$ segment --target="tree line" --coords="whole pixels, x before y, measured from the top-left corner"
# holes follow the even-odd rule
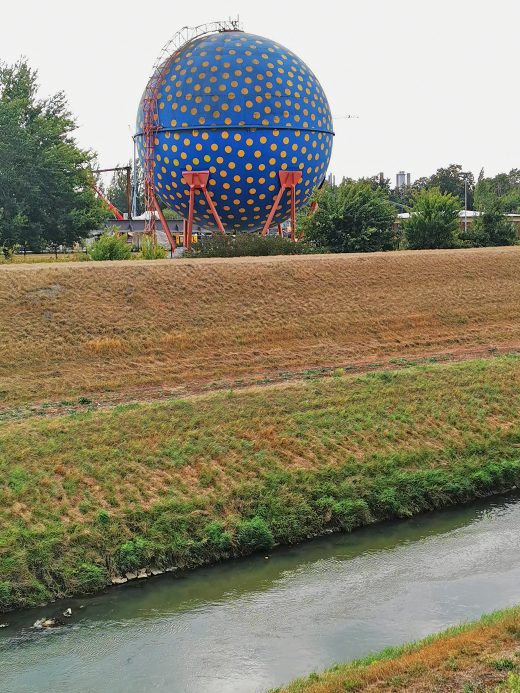
[[[407,186],[391,188],[389,179],[377,176],[354,180],[345,178],[339,186],[324,185],[312,198],[319,206],[312,216],[308,207],[299,212],[298,225],[313,248],[334,252],[361,252],[402,248],[427,248],[515,244],[517,233],[503,213],[520,212],[520,168],[488,178],[482,170],[477,180],[457,164],[453,164]],[[9,252],[18,245],[33,251],[60,245],[71,247],[93,229],[100,228],[110,214],[93,192],[95,153],[79,147],[73,135],[77,127],[63,92],[44,99],[38,98],[38,75],[23,58],[10,66],[0,63],[0,251]],[[125,172],[116,172],[106,192],[114,205],[124,212],[128,212]],[[465,233],[460,227],[458,214],[465,204],[466,197],[469,209],[476,208],[480,213]],[[144,211],[142,171],[137,170],[137,214]],[[396,219],[399,211],[408,212],[410,216],[397,226]]]
[[[516,169],[490,178],[482,170],[476,182],[471,172],[464,172],[461,165],[453,164],[445,168],[440,168],[431,176],[418,179],[412,185],[391,188],[389,179],[376,176],[354,180],[345,178],[338,186],[325,185],[314,194],[312,201],[318,203],[317,211],[311,215],[309,206],[299,213],[299,225],[304,231],[306,240],[319,248],[337,252],[363,252],[391,250],[400,248],[421,249],[514,245],[518,239],[517,227],[505,215],[509,213],[520,213],[520,170]],[[465,230],[459,215],[466,202],[469,210],[479,211]],[[407,218],[398,218],[398,212],[406,212]]]

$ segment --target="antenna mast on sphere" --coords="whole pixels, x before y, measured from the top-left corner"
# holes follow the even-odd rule
[[[148,213],[148,217],[145,222],[145,231],[156,243],[156,212],[159,218],[172,248],[176,246],[155,193],[154,179],[156,134],[161,129],[157,104],[158,94],[172,63],[182,48],[188,43],[203,35],[219,32],[234,31],[241,31],[240,23],[238,18],[225,21],[208,23],[193,27],[182,27],[163,48],[153,67],[152,75],[148,83],[143,100],[143,140],[144,188],[145,208]]]

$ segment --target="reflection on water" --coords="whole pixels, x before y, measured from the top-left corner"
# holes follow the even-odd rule
[[[93,598],[66,602],[5,617],[10,626],[0,631],[0,688],[4,693],[109,691],[113,693],[148,690],[187,693],[247,693],[261,691],[312,671],[436,631],[447,626],[520,601],[520,503],[517,497],[496,499],[471,506],[359,530],[350,535],[336,535],[280,551],[193,572],[179,579],[168,576],[129,584]],[[74,610],[70,626],[38,633],[28,628],[37,618],[68,605]]]

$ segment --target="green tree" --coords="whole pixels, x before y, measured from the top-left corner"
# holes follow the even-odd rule
[[[24,243],[33,248],[46,244],[60,244],[71,245],[88,231],[99,226],[106,214],[90,187],[93,153],[79,148],[72,135],[76,127],[62,92],[43,100],[37,98],[38,85],[37,72],[31,69],[24,59],[11,66],[0,64],[0,247],[12,247],[18,243]]]
[[[396,215],[396,209],[387,199],[384,192],[378,188],[373,189],[369,183],[346,180],[334,188],[325,185],[317,194],[318,209],[311,217],[299,217],[302,229],[305,233],[305,239],[320,248],[325,248],[333,252],[367,252],[394,249],[397,245],[397,239],[393,226]]]
[[[475,203],[476,209],[483,210],[494,205],[497,199],[503,212],[508,213],[520,212],[520,169],[513,169],[508,173],[501,173],[491,178],[485,178],[483,170],[481,173],[475,189]]]
[[[468,209],[472,209],[474,204],[473,193],[475,186],[474,175],[470,172],[464,172],[460,164],[452,164],[445,168],[439,168],[427,181],[427,187],[438,187],[442,193],[448,193],[457,198],[460,203],[460,207],[464,207],[465,197],[465,182],[467,179],[467,195]]]
[[[403,222],[404,232],[408,247],[415,249],[454,248],[458,243],[459,220],[458,216],[460,205],[458,199],[449,193],[442,193],[439,188],[423,189],[415,194],[413,208],[410,218]]]
[[[385,178],[382,174],[378,174],[370,177],[363,177],[358,179],[358,182],[365,183],[369,184],[373,190],[382,190],[388,198],[390,191],[390,178]]]
[[[490,204],[486,209],[480,212],[480,216],[475,219],[468,230],[468,240],[471,245],[479,247],[490,246],[503,246],[514,245],[517,241],[517,234],[515,225],[505,217],[500,204],[497,199],[494,204]]]

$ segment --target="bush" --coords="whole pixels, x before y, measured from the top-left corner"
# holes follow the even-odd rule
[[[104,232],[97,241],[94,242],[89,252],[89,258],[96,261],[105,260],[123,260],[131,258],[131,248],[127,241],[126,235],[120,235]]]
[[[84,592],[91,592],[103,588],[107,582],[107,574],[105,569],[96,565],[89,563],[82,563],[76,572],[77,586],[77,591]]]
[[[167,251],[160,245],[156,242],[154,243],[152,239],[148,236],[144,236],[142,240],[141,247],[141,254],[142,258],[147,260],[162,259],[167,256]]]
[[[439,188],[423,189],[414,195],[413,210],[409,219],[403,222],[404,233],[408,247],[414,249],[452,248],[458,246],[459,217],[458,217],[460,205],[459,199],[448,193],[442,193]]]
[[[235,236],[219,233],[210,238],[203,239],[190,250],[185,252],[184,257],[194,258],[199,257],[229,257],[252,256],[293,255],[310,251],[303,243],[295,243],[288,239],[275,236],[269,236],[263,237],[256,233],[240,233]]]
[[[273,535],[269,527],[263,518],[256,516],[251,519],[240,522],[237,527],[236,538],[240,549],[248,552],[263,549],[271,549],[274,544],[274,540]]]
[[[378,189],[374,190],[368,183],[360,182],[346,181],[334,188],[326,186],[317,195],[318,208],[313,216],[302,218],[300,223],[307,242],[315,243],[316,247],[326,249],[332,252],[367,252],[393,250],[397,247],[398,240],[394,228],[396,212],[394,207],[386,198],[382,190]]]
[[[148,546],[148,542],[140,537],[133,539],[122,544],[119,549],[119,557],[118,564],[121,571],[132,571],[142,567],[146,560],[146,550]]]
[[[12,591],[10,583],[5,581],[0,581],[0,609],[6,609],[10,606],[11,596]]]
[[[469,227],[467,235],[463,237],[469,244],[476,247],[495,246],[506,246],[513,245],[518,241],[515,225],[506,218],[498,204],[492,204],[479,215]]]
[[[0,251],[1,249],[2,256],[1,256],[5,262],[9,262],[12,261],[14,253],[14,247],[0,246]]]
[[[332,515],[335,521],[342,530],[349,531],[361,525],[367,524],[371,518],[370,512],[367,503],[361,499],[356,499],[352,500],[341,500],[334,504],[332,508]]]
[[[110,515],[107,511],[103,510],[98,511],[97,519],[99,524],[103,526],[106,526],[110,524]]]
[[[210,544],[220,552],[228,552],[232,547],[232,541],[230,533],[225,529],[221,523],[214,521],[207,525],[205,533]]]

